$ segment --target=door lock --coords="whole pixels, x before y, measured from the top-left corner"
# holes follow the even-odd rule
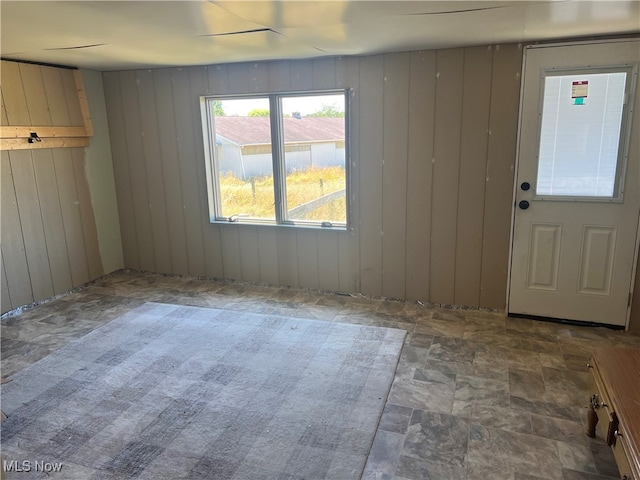
[[[521,200],[518,205],[520,209],[524,210],[528,209],[530,205],[528,201],[524,200]]]

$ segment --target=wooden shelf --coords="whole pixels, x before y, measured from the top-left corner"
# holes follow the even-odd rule
[[[85,147],[89,145],[89,140],[94,132],[82,74],[79,70],[72,70],[73,86],[69,87],[69,91],[73,90],[77,98],[76,110],[82,119],[83,126],[25,125],[10,125],[11,116],[3,101],[2,108],[2,124],[0,128],[0,150],[14,150],[52,148],[62,148]],[[28,109],[29,103],[26,98],[27,92],[23,91],[17,93],[11,90],[16,88],[15,81],[8,81],[3,83],[3,90],[9,90],[8,94],[22,95],[24,102],[20,106],[27,109],[26,118],[30,117]],[[51,107],[47,104],[38,106],[41,111],[49,111]],[[33,134],[37,135],[38,140],[29,142]],[[23,111],[20,118],[25,118]],[[7,62],[3,60],[3,67]]]

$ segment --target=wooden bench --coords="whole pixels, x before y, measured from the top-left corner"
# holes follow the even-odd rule
[[[640,480],[640,350],[608,347],[595,350],[588,365],[589,369],[589,409],[587,434],[592,437],[599,437],[612,447],[622,480]]]

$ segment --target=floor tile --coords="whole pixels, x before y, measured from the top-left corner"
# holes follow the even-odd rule
[[[335,295],[306,290],[125,271],[105,276],[82,289],[2,319],[2,374],[9,376],[43,358],[56,349],[148,301],[228,309],[237,321],[242,321],[242,312],[258,312],[328,321],[399,328],[408,332],[395,377],[363,476],[363,480],[579,480],[610,480],[617,477],[617,468],[610,447],[584,436],[586,377],[584,365],[595,346],[610,345],[640,348],[640,336],[603,328],[585,327],[506,317],[498,312],[440,308],[435,306],[356,295]],[[72,478],[87,474],[81,458],[91,451],[86,447],[75,458]],[[24,391],[24,398],[3,398],[3,403],[13,410],[35,393]]]
[[[418,410],[413,411],[402,450],[403,455],[433,462],[460,467],[466,467],[467,448],[469,432],[469,420],[451,415]]]

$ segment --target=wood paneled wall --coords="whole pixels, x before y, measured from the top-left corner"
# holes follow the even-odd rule
[[[1,266],[2,287],[1,308],[2,312],[36,301],[51,297],[103,275],[93,209],[85,172],[83,148],[45,149],[1,151]],[[72,126],[83,125],[83,118],[72,72],[68,70],[2,61],[2,125]]]
[[[351,292],[440,303],[501,308],[505,307],[510,222],[522,52],[519,46],[507,45],[311,60],[250,63],[104,73],[104,81],[126,267],[169,273],[226,278],[256,282]],[[342,88],[351,87],[351,231],[209,224],[198,95]]]

